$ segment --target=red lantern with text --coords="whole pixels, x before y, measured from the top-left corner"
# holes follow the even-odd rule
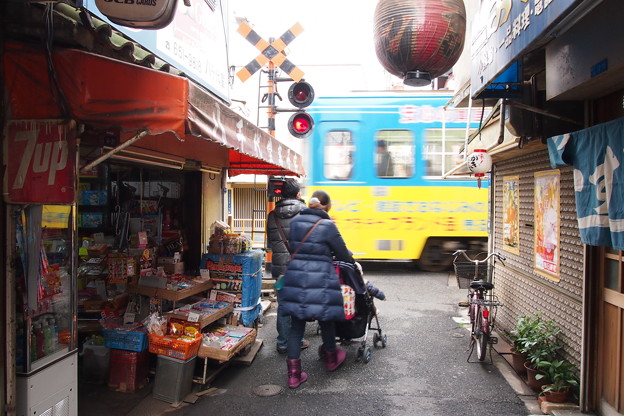
[[[490,171],[492,164],[491,156],[487,152],[485,149],[475,149],[473,153],[468,157],[466,162],[469,169],[474,175],[477,179],[478,183],[478,187],[481,188],[481,181],[485,174]]]
[[[382,66],[391,73],[403,79],[405,84],[411,86],[426,86],[433,79],[448,72],[457,61],[463,49],[466,27],[466,13],[463,0],[380,0],[376,7],[374,21],[374,33],[376,54]]]

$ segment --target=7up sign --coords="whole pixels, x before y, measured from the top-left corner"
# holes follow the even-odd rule
[[[5,135],[4,160],[5,169],[4,182],[4,192],[5,200],[10,203],[73,203],[75,198],[75,142],[74,131],[66,122],[56,120],[9,121]]]

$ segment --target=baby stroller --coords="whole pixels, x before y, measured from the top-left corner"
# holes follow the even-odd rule
[[[373,344],[377,349],[380,345],[384,349],[387,344],[387,339],[386,335],[382,333],[379,322],[373,296],[368,291],[364,280],[356,266],[350,263],[337,261],[335,263],[339,276],[343,283],[353,288],[355,293],[355,315],[350,319],[343,321],[338,321],[335,323],[337,339],[344,344],[356,339],[360,344],[357,351],[356,361],[362,361],[367,364],[371,359],[372,352],[367,343],[368,329],[375,331],[373,335]],[[319,357],[323,358],[322,345],[319,349]],[[373,317],[375,319],[376,327],[372,326]],[[317,328],[318,334],[321,328]]]

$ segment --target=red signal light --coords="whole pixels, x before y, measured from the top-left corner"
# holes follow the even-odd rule
[[[301,81],[291,85],[288,92],[288,96],[290,103],[298,108],[302,108],[306,107],[310,105],[314,99],[314,91],[311,85],[305,82]]]
[[[312,117],[308,114],[304,112],[299,112],[292,115],[289,120],[288,124],[289,132],[295,137],[299,138],[303,138],[308,137],[311,133],[313,126],[313,121]]]

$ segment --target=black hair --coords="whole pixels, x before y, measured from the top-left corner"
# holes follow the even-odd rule
[[[298,193],[300,192],[300,187],[297,181],[293,178],[288,178],[290,179],[286,179],[282,188],[282,196],[285,198],[296,198]]]

